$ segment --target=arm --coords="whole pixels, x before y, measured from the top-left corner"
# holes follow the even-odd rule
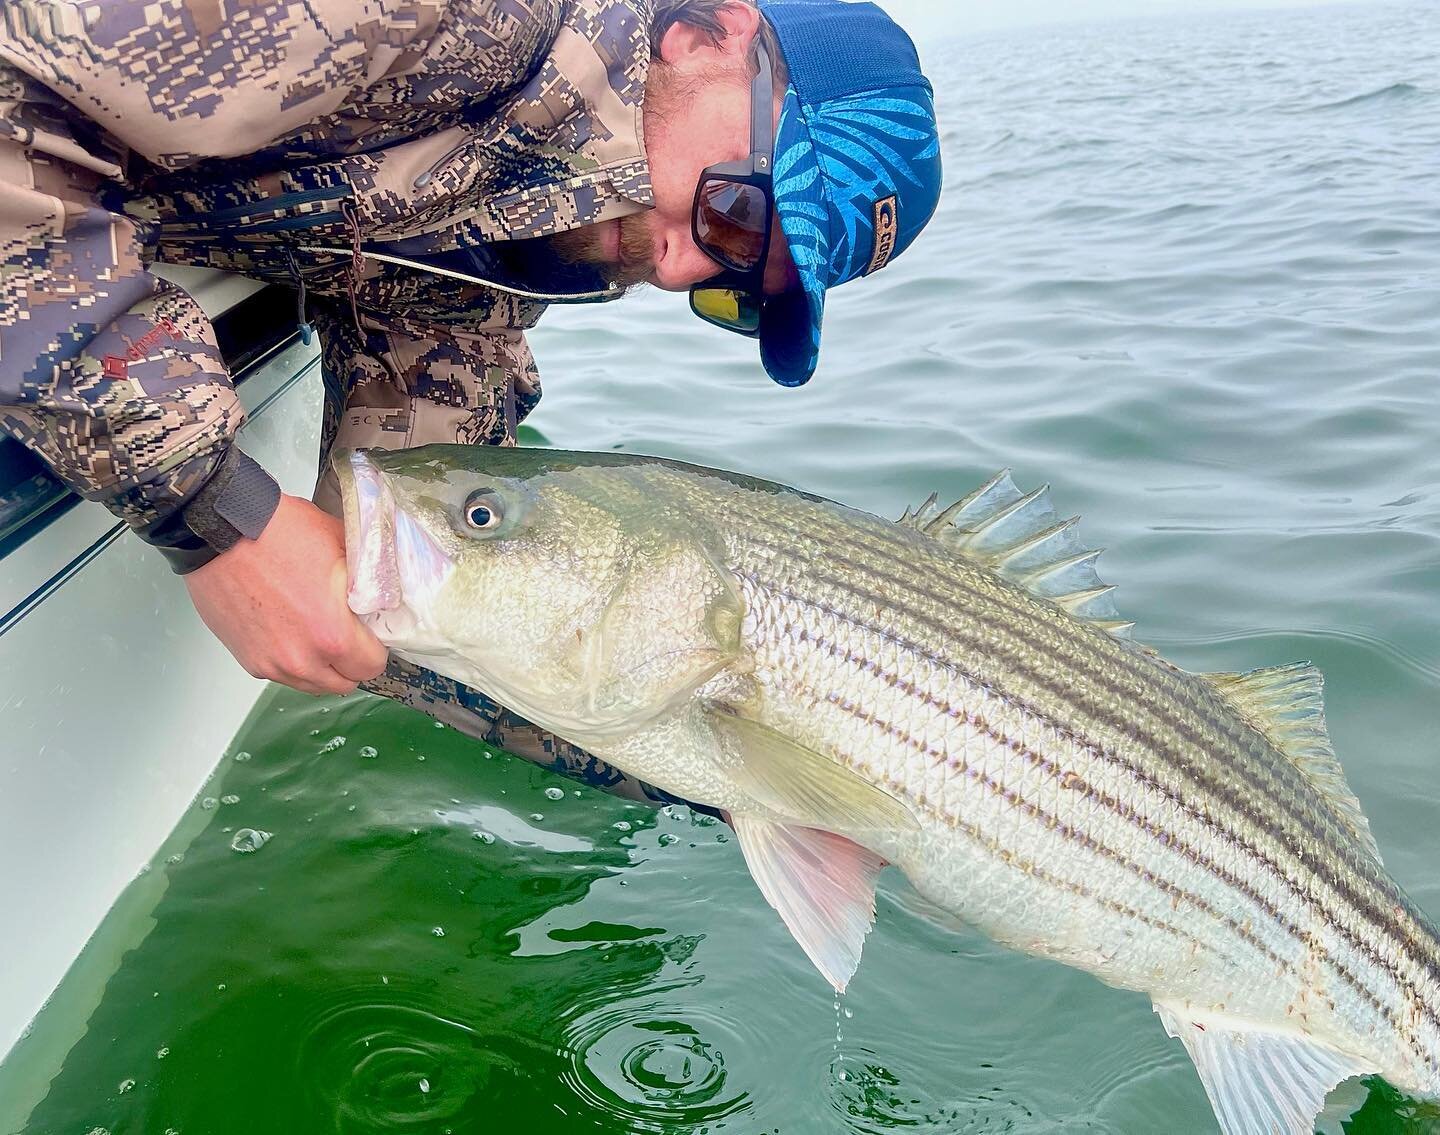
[[[383,668],[385,651],[345,607],[343,569],[338,580],[332,564],[344,560],[336,524],[304,501],[282,500],[275,482],[233,445],[243,414],[206,319],[190,296],[144,272],[133,222],[102,207],[98,192],[105,178],[119,173],[107,154],[85,151],[42,103],[15,102],[6,107],[0,137],[0,260],[5,268],[0,296],[0,426],[37,452],[76,493],[105,504],[184,573],[202,617],[251,673],[313,692],[346,690]]]

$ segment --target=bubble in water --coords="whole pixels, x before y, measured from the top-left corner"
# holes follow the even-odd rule
[[[173,865],[177,865],[183,862],[184,858],[184,852],[178,852],[168,856],[166,862]]]
[[[430,1089],[430,1084],[427,1078],[422,1077],[419,1081],[418,1085],[422,1093],[429,1093]]]
[[[547,798],[553,801],[557,801],[563,799],[565,794],[564,789],[552,786],[545,789],[544,793]]]
[[[661,846],[669,846],[679,842],[679,837],[671,833],[663,833],[657,838]]]
[[[127,1093],[135,1087],[136,1081],[132,1078],[127,1078],[118,1084],[118,1091],[122,1094]]]
[[[110,1135],[110,1132],[106,1129],[102,1127],[95,1127],[85,1134],[87,1135]]]
[[[259,850],[262,846],[272,838],[272,833],[265,831],[249,828],[242,828],[234,834],[230,845],[232,850],[241,853],[252,853]]]
[[[213,810],[218,804],[218,800],[214,797],[207,796],[201,799],[200,805],[203,810]]]
[[[241,798],[235,794],[225,794],[220,799],[221,804],[232,805],[238,803]]]
[[[439,937],[445,937],[445,931],[442,926],[434,926],[431,931],[432,935]]]
[[[170,1050],[168,1046],[164,1046],[157,1050],[156,1055],[157,1059],[163,1059],[170,1054]]]
[[[331,753],[346,745],[346,737],[342,735],[335,735],[323,744],[319,750],[321,754]]]
[[[308,735],[313,737],[319,735],[321,731],[317,728],[309,730]]]
[[[535,812],[537,813],[531,813],[529,817],[532,822],[539,822],[544,820],[544,815],[541,813]]]
[[[495,841],[495,836],[491,833],[485,831],[477,830],[472,832],[472,839],[487,844],[493,844]]]
[[[227,984],[222,982],[216,985],[217,991],[225,992],[227,988]]]
[[[629,822],[621,820],[612,824],[612,829],[623,832],[628,832],[632,830],[632,826]]]
[[[426,761],[427,757],[423,754],[417,754],[416,761],[422,762]]]
[[[247,751],[242,751],[235,753],[233,759],[238,762],[244,762],[252,759],[252,755]]]
[[[439,729],[445,728],[444,722],[436,721],[433,724],[434,728]]]
[[[378,751],[374,746],[366,745],[360,748],[359,753],[360,757],[367,759],[375,759],[378,755]]]

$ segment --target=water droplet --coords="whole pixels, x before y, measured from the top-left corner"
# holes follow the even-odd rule
[[[378,751],[374,746],[366,745],[360,748],[359,753],[360,757],[367,759],[375,759],[378,755]]]
[[[135,1087],[136,1081],[132,1078],[127,1078],[118,1084],[118,1091],[122,1094],[127,1093]]]
[[[356,811],[357,805],[352,804],[347,807],[347,812],[352,813]]]
[[[168,1046],[164,1046],[157,1050],[156,1055],[157,1059],[163,1059],[170,1054],[170,1050]]]
[[[235,753],[233,759],[238,762],[244,762],[252,759],[252,755],[247,751],[242,751]]]
[[[222,983],[217,984],[217,991],[225,991],[227,988],[227,984],[222,982]]]
[[[308,735],[313,737],[319,735],[321,731],[317,728],[309,730]]]
[[[106,1129],[102,1127],[93,1127],[86,1135],[110,1135],[110,1132]]]
[[[242,828],[233,835],[230,846],[232,850],[241,853],[252,853],[259,850],[262,846],[272,838],[272,833],[250,828]]]
[[[679,837],[671,833],[663,833],[657,838],[661,846],[669,846],[679,842]]]
[[[580,798],[582,794],[579,789],[574,789],[572,795],[576,798]]]
[[[383,984],[388,986],[389,982],[388,976],[382,975],[381,979]]]
[[[184,852],[177,852],[168,857],[167,858],[166,862],[170,864],[179,864],[183,862],[184,858]]]
[[[545,796],[552,801],[557,801],[564,798],[565,793],[562,788],[552,786],[545,789]]]
[[[632,825],[627,821],[622,820],[612,824],[612,829],[623,832],[628,832],[632,830]]]
[[[235,794],[225,794],[220,799],[221,804],[232,805],[238,803],[241,798]]]
[[[335,735],[323,744],[320,749],[320,753],[323,754],[334,752],[346,744],[346,737],[342,735]]]
[[[536,812],[538,813],[531,813],[530,816],[531,821],[536,822],[544,821],[544,814]]]
[[[430,1090],[430,1084],[427,1078],[422,1077],[419,1081],[419,1088],[422,1093],[428,1093]]]
[[[418,762],[423,762],[427,759],[425,755],[419,753],[416,758]]]
[[[433,724],[435,729],[444,729],[445,727],[444,723],[436,720]]]
[[[472,839],[476,840],[485,844],[493,844],[495,841],[495,836],[488,832],[477,830],[472,832]]]
[[[214,797],[207,796],[201,799],[200,805],[203,810],[213,810],[218,804],[218,800]]]
[[[436,926],[432,928],[431,934],[437,937],[445,937],[445,931],[443,927]]]

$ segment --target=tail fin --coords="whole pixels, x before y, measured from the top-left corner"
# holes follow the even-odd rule
[[[1298,1032],[1263,1031],[1215,1014],[1201,1013],[1184,1006],[1156,1003],[1155,1008],[1170,1036],[1180,1039],[1195,1065],[1224,1135],[1311,1135],[1328,1093],[1347,1078],[1379,1070]]]

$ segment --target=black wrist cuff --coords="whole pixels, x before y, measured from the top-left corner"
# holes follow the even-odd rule
[[[161,551],[176,574],[186,574],[197,569],[231,548],[243,538],[256,539],[265,528],[279,504],[281,493],[278,485],[262,467],[237,448],[231,448],[214,474],[187,503],[141,535]]]

